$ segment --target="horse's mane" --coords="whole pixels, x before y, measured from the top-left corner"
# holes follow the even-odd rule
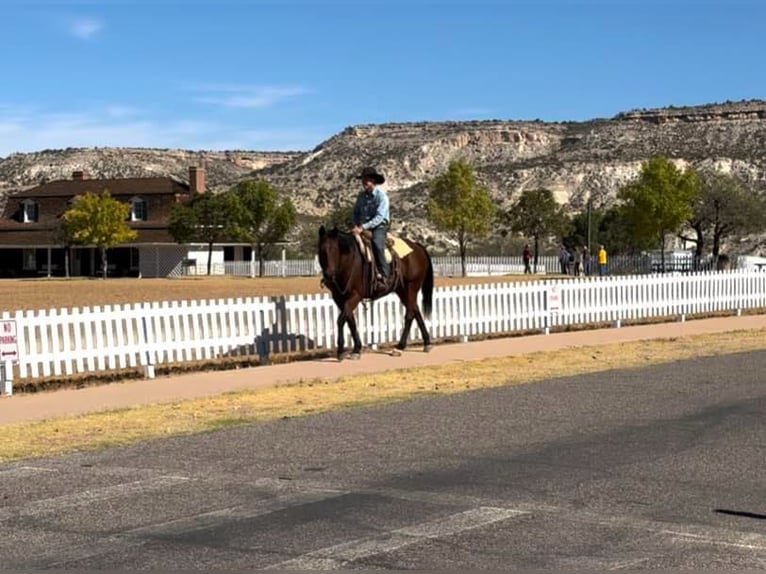
[[[337,240],[339,247],[343,252],[347,252],[356,246],[356,240],[351,232],[344,231],[334,227],[327,232],[327,236],[328,238]]]

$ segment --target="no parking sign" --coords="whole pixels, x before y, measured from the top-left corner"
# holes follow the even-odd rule
[[[560,311],[561,307],[561,298],[560,289],[558,285],[551,285],[548,290],[548,312],[556,312]]]
[[[18,357],[17,324],[15,320],[0,320],[0,362],[17,361]]]

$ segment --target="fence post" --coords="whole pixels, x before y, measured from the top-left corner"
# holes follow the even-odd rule
[[[154,355],[150,341],[154,340],[153,331],[151,338],[149,334],[150,329],[149,318],[151,316],[151,312],[147,307],[148,303],[143,303],[143,311],[141,319],[142,325],[142,343],[143,349],[142,354],[145,360],[144,367],[144,376],[148,379],[155,379],[155,374]]]
[[[0,381],[1,391],[3,395],[10,396],[13,394],[13,365],[11,361],[3,361],[0,365]]]
[[[543,291],[544,325],[544,335],[550,335],[551,317],[551,312],[549,306],[549,284],[548,280],[543,282],[544,287]]]

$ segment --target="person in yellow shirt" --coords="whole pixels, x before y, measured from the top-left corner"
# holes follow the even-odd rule
[[[607,273],[607,253],[604,247],[604,245],[600,245],[600,248],[598,252],[598,260],[599,276],[605,276]]]

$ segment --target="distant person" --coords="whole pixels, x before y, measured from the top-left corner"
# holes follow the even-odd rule
[[[582,257],[583,271],[585,276],[590,276],[592,273],[592,257],[589,250],[587,246],[583,247]]]
[[[574,276],[579,277],[582,272],[582,253],[576,248],[574,248]]]
[[[575,276],[575,248],[569,248],[567,251],[567,274],[571,276]]]
[[[569,253],[566,248],[562,243],[560,247],[559,255],[560,271],[562,275],[567,275],[567,270],[569,258]]]
[[[531,264],[531,260],[532,256],[530,249],[529,244],[525,244],[522,255],[524,266],[524,274],[532,274]]]
[[[598,264],[599,276],[603,276],[607,275],[608,270],[607,265],[607,252],[603,244],[600,247],[598,254]]]

